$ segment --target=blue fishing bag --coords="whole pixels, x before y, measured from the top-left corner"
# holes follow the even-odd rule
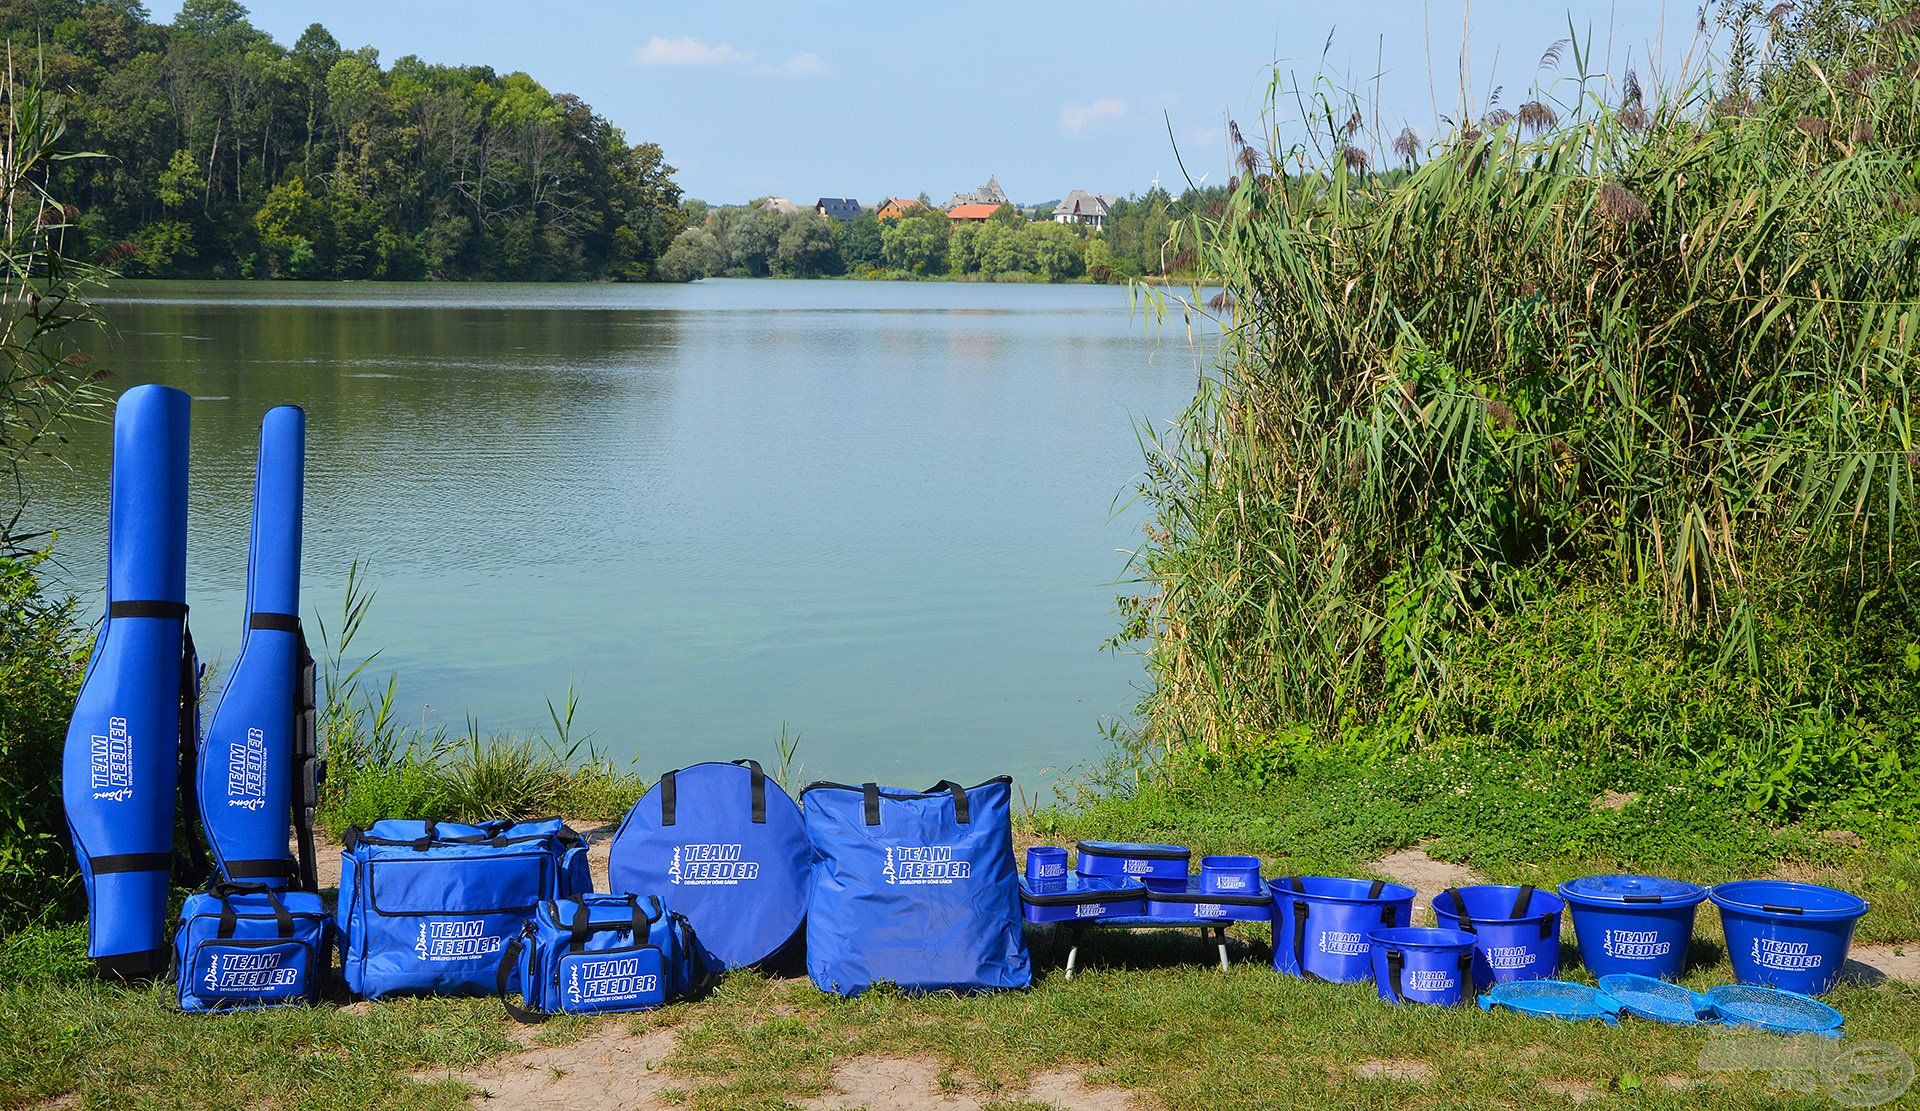
[[[1002,776],[969,789],[945,780],[924,792],[817,782],[804,790],[805,822],[814,855],[806,931],[807,968],[814,985],[825,991],[853,997],[884,981],[910,991],[978,991],[1027,987],[1031,979],[1011,837],[1011,779]]]
[[[483,994],[492,992],[504,949],[541,902],[590,892],[593,886],[585,848],[578,835],[555,818],[515,824],[503,821],[476,825],[399,820],[380,821],[366,831],[350,830],[346,836],[337,912],[343,971],[350,990],[368,999],[400,994]]]
[[[556,1013],[579,1014],[615,1013],[650,1009],[698,994],[712,981],[716,968],[705,959],[695,932],[685,917],[667,909],[657,897],[640,898],[629,894],[591,894],[541,903],[520,934],[508,943],[496,975],[496,989],[509,1015],[522,1023],[540,1022]],[[508,997],[516,980],[526,1005],[522,1008]]]
[[[610,845],[610,886],[616,891],[665,893],[674,911],[686,915],[709,954],[728,969],[759,963],[776,953],[797,935],[806,915],[811,851],[799,806],[750,759],[731,763],[707,762],[663,774],[626,816]]]
[[[182,907],[175,937],[175,961],[179,1007],[190,1014],[313,1002],[323,994],[330,970],[331,925],[317,893],[278,891],[264,883],[215,883],[208,890],[188,896]]]

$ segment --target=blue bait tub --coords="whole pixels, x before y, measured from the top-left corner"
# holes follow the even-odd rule
[[[1559,970],[1561,899],[1527,885],[1474,885],[1448,889],[1435,897],[1432,904],[1438,927],[1473,934],[1477,940],[1474,962],[1474,981],[1481,990],[1497,983],[1531,980],[1550,980]]]
[[[1369,934],[1371,962],[1378,995],[1388,1003],[1410,1002],[1433,1005],[1456,1005],[1473,997],[1471,985],[1475,935],[1455,930],[1421,927],[1376,928]]]
[[[1131,879],[1143,882],[1151,889],[1181,891],[1187,889],[1191,851],[1183,846],[1095,841],[1082,841],[1077,844],[1078,858],[1076,869],[1079,875]]]
[[[1022,875],[1020,886],[1022,913],[1027,922],[1047,924],[1142,916],[1147,913],[1146,888],[1142,883],[1129,879],[1071,875],[1063,879],[1045,878],[1035,881],[1028,875]]]
[[[1409,927],[1415,893],[1412,888],[1383,881],[1316,876],[1279,877],[1267,885],[1273,896],[1274,969],[1286,974],[1331,982],[1359,982],[1373,977],[1368,933],[1382,927]]]
[[[1260,873],[1261,863],[1258,857],[1245,855],[1210,855],[1202,858],[1200,876],[1202,890],[1211,893],[1265,895],[1265,887]]]
[[[1831,989],[1840,977],[1857,920],[1869,910],[1866,900],[1836,888],[1786,881],[1756,880],[1719,884],[1708,895],[1721,912],[1729,959],[1738,983],[1775,988],[1807,995],[1819,995]]]
[[[1146,892],[1147,916],[1158,921],[1187,922],[1198,924],[1237,921],[1270,921],[1272,913],[1272,898],[1266,891],[1257,889],[1246,892],[1208,892],[1201,883],[1195,882],[1178,891],[1148,888]]]
[[[1065,888],[1068,872],[1068,854],[1064,848],[1052,846],[1035,846],[1028,849],[1026,855],[1027,864],[1026,875],[1036,890],[1061,890]]]
[[[1705,888],[1687,882],[1655,876],[1616,874],[1583,877],[1560,884],[1559,893],[1568,905],[1582,961],[1595,976],[1635,975],[1664,980],[1677,980],[1684,970],[1698,904],[1707,896]]]

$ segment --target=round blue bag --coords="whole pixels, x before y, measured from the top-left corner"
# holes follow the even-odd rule
[[[610,848],[610,885],[615,892],[657,897],[690,922],[703,947],[728,969],[755,964],[775,954],[799,932],[806,915],[811,852],[799,806],[752,760],[709,762],[666,773],[634,806],[616,833]]]

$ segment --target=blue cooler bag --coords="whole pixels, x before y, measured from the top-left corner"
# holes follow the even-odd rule
[[[666,773],[633,807],[614,836],[610,849],[610,885],[615,891],[664,893],[675,912],[686,915],[708,953],[728,968],[757,964],[776,953],[798,934],[806,914],[811,853],[800,809],[751,759],[731,763],[709,762]]]
[[[321,996],[330,968],[329,937],[330,923],[317,893],[277,891],[267,884],[228,882],[189,896],[182,905],[175,940],[178,1002],[181,1009],[192,1014],[312,1002]]]
[[[597,1014],[646,1010],[694,995],[710,984],[713,974],[688,919],[665,908],[658,898],[613,894],[590,894],[541,903],[518,937],[508,943],[496,973],[496,988],[509,1015],[521,1022],[540,1022],[554,1014]],[[508,997],[515,980],[519,983],[526,1007],[517,1006]]]
[[[807,967],[812,982],[822,990],[852,997],[884,981],[915,992],[946,990],[965,992],[1028,987],[1032,974],[1021,923],[1020,896],[1010,828],[1011,779],[1002,776],[969,789],[945,780],[924,792],[817,782],[804,790],[805,822],[814,854],[806,931]]]
[[[483,994],[492,992],[505,946],[522,928],[539,902],[590,892],[593,883],[580,837],[555,818],[521,823],[495,822],[479,825],[398,820],[380,821],[366,831],[350,830],[345,840],[337,913],[343,970],[349,989],[368,999],[400,994]]]

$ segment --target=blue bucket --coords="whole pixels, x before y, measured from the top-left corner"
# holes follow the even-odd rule
[[[1818,885],[1784,881],[1758,880],[1717,884],[1708,894],[1721,913],[1730,961],[1738,982],[1815,996],[1831,989],[1840,977],[1857,920],[1869,910],[1866,901],[1848,892]]]
[[[1456,929],[1475,936],[1474,980],[1479,989],[1510,981],[1552,979],[1559,969],[1560,916],[1564,905],[1560,898],[1527,885],[1475,885],[1449,889],[1436,896],[1432,903],[1439,928]]]
[[[1274,968],[1281,973],[1332,982],[1358,982],[1374,976],[1368,934],[1383,927],[1409,926],[1415,892],[1412,888],[1382,881],[1315,876],[1277,878],[1267,885],[1273,896]]]
[[[1687,882],[1655,876],[1614,874],[1583,877],[1561,884],[1558,891],[1568,905],[1582,961],[1595,976],[1635,975],[1670,981],[1679,979],[1685,967],[1697,906],[1707,896],[1704,888]]]
[[[1433,1005],[1455,1005],[1472,998],[1471,980],[1476,942],[1474,935],[1455,930],[1424,927],[1377,928],[1369,933],[1371,964],[1378,994],[1389,1003],[1409,1002]]]
[[[1052,846],[1034,846],[1027,849],[1026,858],[1027,863],[1026,876],[1031,888],[1036,891],[1063,891],[1067,888],[1068,854],[1064,848]]]

